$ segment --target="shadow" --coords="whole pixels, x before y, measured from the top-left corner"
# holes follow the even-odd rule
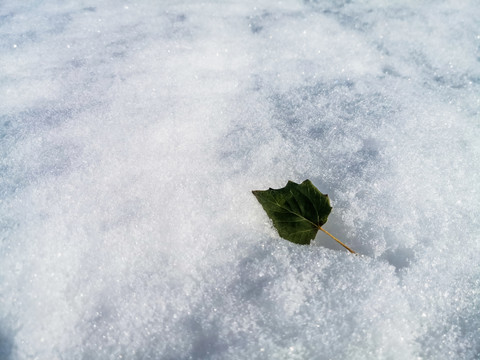
[[[3,360],[13,360],[14,341],[13,341],[12,337],[7,336],[3,331],[0,331],[0,359]]]
[[[194,359],[210,359],[212,356],[220,354],[226,351],[228,346],[220,341],[219,336],[220,329],[216,324],[210,322],[204,326],[200,320],[193,318],[191,318],[186,321],[186,327],[190,332],[192,343],[192,350],[189,358]]]
[[[396,271],[397,272],[405,268],[408,268],[414,261],[415,257],[414,250],[410,248],[398,248],[398,249],[385,252],[381,257],[381,258],[386,260],[389,264],[395,267]]]

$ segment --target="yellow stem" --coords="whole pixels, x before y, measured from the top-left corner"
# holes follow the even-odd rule
[[[350,248],[335,237],[327,231],[322,228],[323,227],[318,227],[318,229],[322,231],[328,235],[336,241],[350,252],[353,254],[355,254],[357,253]]]

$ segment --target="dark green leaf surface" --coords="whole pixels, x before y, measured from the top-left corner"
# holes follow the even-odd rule
[[[325,224],[332,208],[328,196],[322,193],[314,186],[310,180],[306,180],[300,184],[290,181],[287,184],[284,188],[252,191],[271,219],[280,236],[292,242],[300,244],[309,244],[311,240],[315,238],[317,232],[320,227]]]

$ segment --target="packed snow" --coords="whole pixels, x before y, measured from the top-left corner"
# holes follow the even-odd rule
[[[7,0],[0,3],[0,360],[152,359],[480,359],[480,8],[477,1],[346,1],[309,0],[175,1]],[[309,178],[321,191],[330,195],[333,209],[325,228],[362,255],[353,256],[322,233],[307,247],[281,240],[251,190],[283,187],[289,180],[300,182]]]

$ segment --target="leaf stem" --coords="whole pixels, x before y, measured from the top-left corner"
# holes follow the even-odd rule
[[[319,225],[318,229],[322,231],[328,235],[336,241],[350,252],[353,254],[356,254],[356,252],[354,251],[342,242],[327,231],[321,227]]]

